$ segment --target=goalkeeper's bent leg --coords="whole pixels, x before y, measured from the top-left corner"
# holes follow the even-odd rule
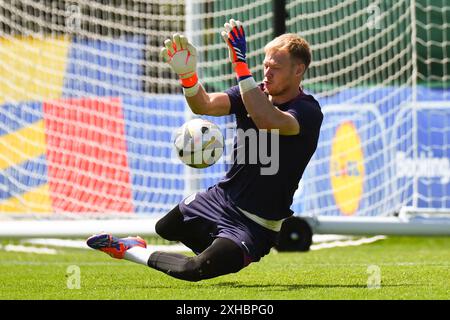
[[[179,241],[191,249],[194,253],[198,254],[202,252],[211,245],[215,237],[217,230],[216,224],[200,217],[193,219],[188,222],[184,222],[184,217],[180,210],[179,205],[178,205],[156,223],[155,230],[158,235],[167,240],[172,241]]]
[[[197,256],[193,257],[188,257],[180,254],[161,252],[155,252],[150,255],[148,262],[148,266],[157,270],[164,272],[169,275],[176,278],[189,281],[198,281],[237,272],[244,267],[244,254],[241,248],[230,239],[222,238],[217,238],[207,249]]]

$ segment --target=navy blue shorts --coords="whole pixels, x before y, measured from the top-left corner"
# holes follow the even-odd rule
[[[241,248],[246,255],[246,264],[259,261],[264,255],[268,254],[275,243],[278,233],[263,227],[248,218],[239,211],[226,197],[223,191],[215,185],[206,191],[193,194],[184,199],[179,205],[180,210],[184,216],[184,221],[188,221],[200,217],[216,224],[217,228],[217,233],[214,237],[227,238],[233,241]]]

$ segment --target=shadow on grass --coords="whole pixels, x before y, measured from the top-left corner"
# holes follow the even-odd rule
[[[342,288],[363,289],[367,289],[367,284],[245,284],[238,282],[222,282],[210,286],[217,287],[244,288],[269,288],[273,291],[283,291],[300,290],[318,288]],[[405,286],[404,284],[382,284],[381,287],[398,287]]]
[[[302,290],[334,288],[349,289],[362,289],[367,290],[367,284],[278,284],[247,284],[239,282],[223,282],[210,284],[203,282],[189,283],[191,282],[181,282],[177,284],[184,289],[207,290],[220,288],[225,289],[264,289],[267,291],[293,291]],[[149,289],[168,289],[173,290],[173,287],[165,285],[141,285],[134,288]],[[381,284],[381,288],[412,286],[417,286],[417,284]]]

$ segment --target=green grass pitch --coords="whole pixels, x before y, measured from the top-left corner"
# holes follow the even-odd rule
[[[43,255],[0,251],[0,299],[153,299],[200,299],[204,300],[237,299],[275,300],[282,299],[450,299],[450,237],[429,237],[425,238],[403,237],[389,237],[384,240],[356,247],[333,248],[303,253],[282,253],[272,252],[257,263],[252,264],[241,272],[195,283],[174,279],[157,271],[126,261],[115,260],[100,252],[74,249],[59,249],[57,255]],[[371,276],[370,265],[375,265],[380,271],[381,284],[379,288],[368,288],[368,281]],[[73,274],[69,266],[79,266],[80,276],[80,289],[69,289]]]

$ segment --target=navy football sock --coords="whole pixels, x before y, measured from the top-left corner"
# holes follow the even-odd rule
[[[240,270],[244,267],[244,255],[242,249],[231,240],[224,238],[217,238],[207,249],[197,256],[193,257],[188,257],[180,254],[161,252],[154,252],[150,257],[148,261],[148,266],[157,270],[164,272],[169,275],[176,278],[189,281],[198,281],[236,272]]]

